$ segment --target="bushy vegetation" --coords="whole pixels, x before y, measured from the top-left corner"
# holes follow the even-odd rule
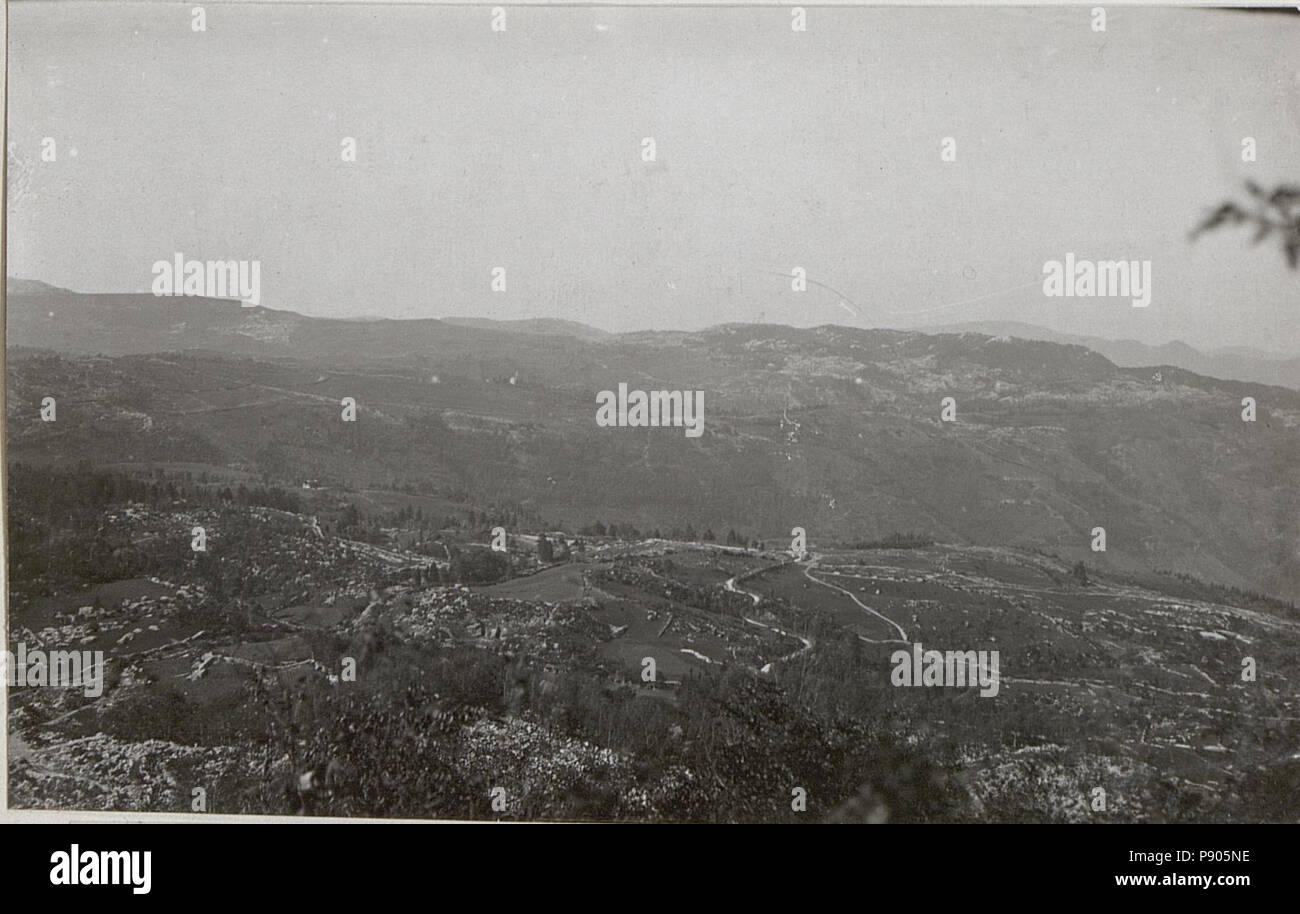
[[[1280,611],[1294,618],[1300,618],[1300,612],[1294,602],[1281,599],[1249,589],[1205,581],[1188,573],[1160,569],[1156,573],[1172,579],[1170,590],[1174,593],[1215,602],[1222,602],[1265,611]]]
[[[465,584],[484,584],[503,580],[509,575],[510,561],[505,554],[484,548],[465,548],[456,552],[451,561],[451,576],[455,582]]]
[[[853,549],[913,549],[926,548],[934,545],[934,541],[922,533],[906,533],[894,532],[879,540],[858,542],[854,544]]]
[[[919,579],[910,571],[891,576],[888,557],[817,573],[839,583],[832,589],[802,567],[727,550],[644,542],[639,554],[541,571],[538,599],[528,598],[524,577],[568,544],[560,533],[540,534],[536,554],[515,548],[508,557],[462,535],[438,542],[445,566],[339,539],[380,532],[377,520],[347,500],[323,517],[330,536],[313,529],[316,518],[281,506],[316,510],[324,497],[183,474],[48,471],[22,466],[11,477],[12,560],[21,572],[16,602],[20,610],[45,590],[80,592],[87,584],[151,574],[185,586],[182,624],[156,654],[127,643],[101,703],[71,697],[57,707],[61,738],[104,736],[131,748],[169,740],[177,752],[226,753],[213,781],[213,808],[228,811],[378,816],[843,821],[1059,820],[1069,812],[1057,801],[1102,762],[1147,765],[1133,806],[1155,821],[1293,817],[1299,797],[1294,771],[1278,753],[1300,735],[1288,706],[1270,690],[1217,692],[1236,710],[1204,722],[1183,707],[1159,717],[1144,701],[1117,709],[1096,697],[1123,680],[1121,659],[1098,646],[1125,637],[1126,616],[1106,617],[1089,602],[1090,625],[1106,625],[1105,639],[1038,637],[1036,623],[1063,624],[1090,595],[1076,588],[972,590],[969,577],[943,583],[947,554]],[[872,625],[841,587],[902,623],[993,633],[1032,689],[1008,688],[997,701],[981,701],[971,688],[912,690],[891,687],[881,643],[864,641],[854,624]],[[1230,746],[1235,767],[1220,796],[1203,799],[1161,775],[1157,745]],[[645,683],[627,674],[647,649],[665,658],[683,644],[710,654],[669,682]],[[1181,576],[1169,578],[1169,592],[1276,610],[1288,604]],[[1002,566],[980,557],[981,580],[1028,580],[1020,555]],[[1219,667],[1194,632],[1196,675],[1222,683]],[[982,765],[998,765],[998,781],[976,806],[969,793]],[[864,546],[899,549],[929,545],[921,534],[901,533]],[[212,548],[198,555],[188,547],[191,522],[208,526]],[[513,578],[514,597],[465,588]],[[1091,570],[1078,561],[1067,576],[1076,585],[1088,584]],[[23,733],[39,740],[44,718],[32,711]],[[504,784],[511,802],[494,809],[489,793]],[[790,807],[795,787],[808,796],[807,815]],[[1271,670],[1281,662],[1262,643],[1254,651]],[[411,510],[399,512],[404,533],[423,522]],[[337,676],[348,658],[358,661],[357,681]],[[1187,726],[1146,741],[1142,728]],[[1135,742],[1121,750],[1108,735],[1130,732]],[[139,808],[168,794],[164,777]],[[113,618],[95,593],[92,618]],[[925,558],[907,554],[896,563],[911,570]],[[145,620],[134,615],[128,624],[147,639]],[[1072,677],[1086,680],[1087,689],[1065,691]],[[1043,561],[1039,575],[1070,566]],[[138,756],[122,753],[133,778]],[[672,641],[683,629],[700,641]]]

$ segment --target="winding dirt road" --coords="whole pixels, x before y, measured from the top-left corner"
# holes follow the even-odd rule
[[[873,609],[860,601],[857,596],[847,589],[820,579],[811,573],[819,565],[820,559],[815,559],[805,566],[804,574],[809,580],[835,590],[847,596],[859,607],[864,611],[891,626],[898,632],[900,638],[883,640],[871,639],[861,635],[857,636],[863,641],[875,644],[884,644],[895,643],[910,644],[907,634],[899,624]]]

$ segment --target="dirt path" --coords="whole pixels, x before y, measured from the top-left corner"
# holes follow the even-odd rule
[[[723,584],[725,590],[729,592],[740,593],[749,596],[753,601],[756,606],[761,602],[761,597],[756,593],[735,587],[736,577],[734,576],[726,580]]]
[[[880,644],[897,643],[910,644],[907,634],[899,624],[873,609],[860,601],[857,596],[847,589],[820,579],[811,573],[819,565],[820,559],[815,559],[805,567],[804,574],[809,580],[837,591],[849,597],[859,608],[889,625],[898,632],[901,638],[880,640],[867,638],[861,635],[857,636],[862,640],[869,643]]]
[[[786,662],[799,656],[811,649],[814,643],[811,639],[788,632],[774,626],[743,616],[745,622],[774,632],[779,635],[800,641],[802,646],[798,649],[785,656],[778,658],[778,662]]]

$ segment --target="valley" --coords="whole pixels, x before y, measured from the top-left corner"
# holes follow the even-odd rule
[[[1117,366],[1084,348],[968,334],[730,325],[690,334],[546,332],[433,321],[331,322],[222,304],[177,322],[195,303],[118,298],[77,325],[41,323],[80,300],[13,296],[7,365],[9,644],[105,651],[107,678],[102,698],[56,689],[10,689],[10,804],[24,808],[242,812],[386,817],[750,821],[1293,821],[1300,812],[1300,648],[1297,448],[1300,394],[1284,388]],[[698,438],[656,428],[600,428],[596,394],[622,384],[708,393],[709,417]],[[895,688],[890,655],[912,647],[999,653],[998,687]],[[791,552],[793,527],[807,529],[807,556]],[[1241,399],[1258,401],[1258,422],[1242,422]],[[955,422],[941,418],[942,398],[955,402]]]

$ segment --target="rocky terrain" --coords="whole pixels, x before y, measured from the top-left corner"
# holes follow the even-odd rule
[[[1121,368],[1087,348],[985,335],[728,325],[696,333],[580,334],[565,325],[319,320],[238,305],[26,289],[11,297],[7,387],[10,646],[103,650],[108,678],[98,699],[67,689],[10,690],[10,803],[31,807],[441,817],[928,821],[1295,821],[1300,815],[1300,713],[1296,702],[1300,392],[1156,367]],[[689,439],[677,428],[598,428],[595,394],[623,382],[634,388],[704,391],[704,435]],[[891,655],[914,644],[940,650],[1000,652],[997,695],[966,687],[900,688],[891,681]],[[807,531],[806,555],[792,545],[794,527]]]

